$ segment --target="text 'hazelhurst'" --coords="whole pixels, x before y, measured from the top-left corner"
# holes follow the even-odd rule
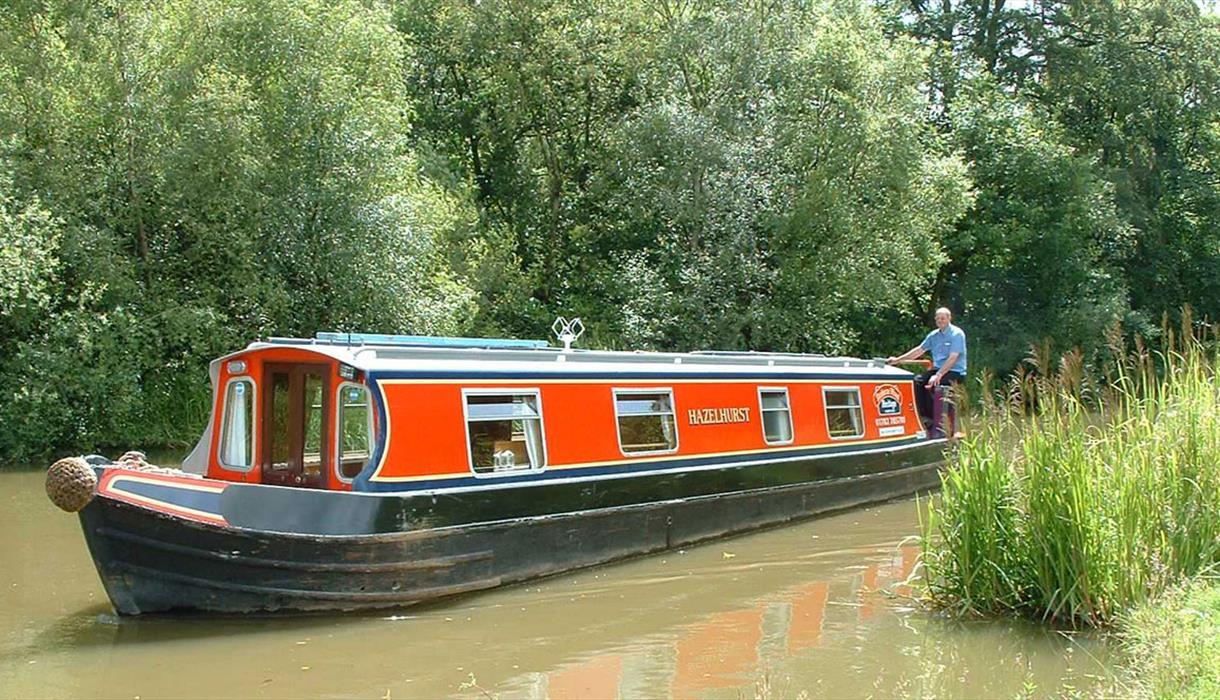
[[[750,407],[730,407],[728,408],[715,408],[693,409],[688,410],[688,419],[690,425],[706,425],[740,423],[747,423],[750,419]]]

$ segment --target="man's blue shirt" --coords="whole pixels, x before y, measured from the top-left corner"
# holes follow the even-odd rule
[[[934,368],[939,370],[952,352],[960,353],[954,364],[949,370],[965,375],[967,370],[967,363],[966,340],[964,331],[954,325],[950,324],[944,330],[936,329],[929,333],[920,346],[931,354]]]

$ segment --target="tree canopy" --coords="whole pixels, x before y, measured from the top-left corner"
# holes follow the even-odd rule
[[[0,7],[0,456],[11,459],[55,449],[185,442],[200,429],[209,405],[205,362],[259,337],[339,330],[543,337],[556,314],[583,316],[592,346],[683,350],[701,348],[892,354],[915,343],[935,306],[950,305],[970,334],[973,365],[1009,371],[1037,341],[1095,349],[1114,322],[1150,332],[1163,314],[1191,304],[1202,316],[1220,317],[1220,18],[1192,0],[802,0],[798,2],[711,0],[326,0],[15,0]]]

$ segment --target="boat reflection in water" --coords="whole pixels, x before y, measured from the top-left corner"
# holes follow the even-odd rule
[[[790,575],[769,578],[790,580],[782,589],[761,592],[750,584],[768,579],[750,573],[767,569],[771,562],[756,562],[714,582],[728,608],[693,616],[627,647],[591,654],[546,672],[523,673],[505,680],[491,690],[499,697],[559,700],[564,698],[705,697],[822,697],[935,695],[953,697],[1008,696],[1030,683],[1050,688],[1112,682],[1105,668],[1107,650],[1091,639],[1068,640],[1031,627],[985,624],[964,626],[941,621],[916,608],[907,596],[915,592],[910,582],[919,552],[915,546],[896,546],[885,550],[827,553],[843,562],[827,579],[793,583]],[[1086,648],[1075,667],[1072,648]],[[470,688],[472,698],[488,688]],[[679,609],[695,603],[694,599],[678,603]],[[667,617],[659,609],[649,619]]]
[[[831,606],[832,581],[817,581],[769,593],[743,607],[710,614],[698,621],[678,627],[671,641],[639,650],[601,653],[544,674],[527,674],[496,689],[507,696],[559,700],[565,698],[653,697],[664,687],[670,697],[738,696],[741,689],[768,683],[761,673],[822,644],[828,614],[855,619],[847,626],[848,630],[874,618],[885,605],[883,595],[900,595],[911,592],[906,582],[914,570],[918,549],[910,546],[900,548],[888,562],[866,564],[863,569],[833,583],[837,597]]]

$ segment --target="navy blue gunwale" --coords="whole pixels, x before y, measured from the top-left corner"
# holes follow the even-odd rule
[[[172,483],[156,484],[139,481],[124,480],[120,478],[111,488],[114,492],[133,494],[171,505],[217,514],[221,514],[221,492],[202,491],[178,486]]]
[[[540,471],[516,474],[459,477],[443,479],[396,482],[366,481],[361,491],[382,493],[402,493],[474,486],[487,487],[499,486],[507,488],[573,478],[604,476],[624,477],[648,472],[673,471],[712,466],[730,467],[736,465],[763,466],[777,462],[805,458],[899,449],[929,442],[926,438],[912,437],[908,439],[882,443],[836,445],[816,447],[802,450],[766,451],[747,454],[693,456],[686,459],[648,459],[584,468],[545,468]]]

